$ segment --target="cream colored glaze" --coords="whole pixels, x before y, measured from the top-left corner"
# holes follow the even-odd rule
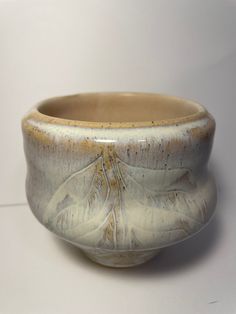
[[[161,248],[182,240],[199,231],[209,220],[215,207],[216,195],[214,181],[207,172],[207,164],[211,149],[215,125],[213,119],[202,106],[182,100],[172,97],[160,95],[135,94],[132,101],[132,94],[105,94],[108,98],[103,107],[104,93],[101,95],[95,94],[74,96],[47,101],[40,105],[41,113],[34,109],[23,119],[23,128],[26,158],[28,163],[27,194],[31,209],[39,220],[52,231],[62,238],[73,243],[83,249],[94,260],[110,266],[127,266],[138,264],[151,257]],[[95,104],[104,108],[111,107],[116,114],[112,122],[108,121],[109,111],[103,116],[100,112],[98,121],[90,121],[93,110],[86,112],[84,104],[78,110],[77,103],[68,106],[68,99],[83,99],[96,99]],[[150,96],[152,100],[149,109],[155,107],[155,96],[157,101],[158,113],[154,122],[146,121],[150,113],[144,114],[141,104],[146,109]],[[89,119],[89,121],[70,120],[69,108],[77,108],[73,115]],[[122,97],[131,101],[126,104],[123,99],[122,115],[115,109]],[[134,115],[133,121],[129,122],[134,105],[137,100],[140,112]],[[130,103],[132,110],[120,121]],[[44,114],[55,113],[55,118]],[[64,108],[62,100],[66,100]],[[56,109],[58,101],[60,109]],[[168,115],[167,121],[162,119]],[[90,106],[89,101],[86,106]]]
[[[38,106],[38,111],[42,114],[49,116],[63,119],[101,123],[105,122],[106,123],[125,123],[148,122],[152,121],[157,123],[164,120],[170,120],[189,117],[194,117],[200,113],[205,112],[204,108],[193,102],[173,97],[154,94],[130,93],[91,93],[87,94],[83,94],[63,97],[49,100],[42,103]]]

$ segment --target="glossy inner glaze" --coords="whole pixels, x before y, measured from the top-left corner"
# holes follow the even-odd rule
[[[64,119],[81,121],[98,122],[124,122],[157,121],[181,118],[192,116],[202,111],[202,107],[194,102],[174,97],[157,94],[127,93],[87,93],[50,99],[40,104],[37,109],[41,113],[48,116]]]

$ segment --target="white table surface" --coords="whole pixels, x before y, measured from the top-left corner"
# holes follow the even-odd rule
[[[1,258],[0,283],[0,313],[45,313],[49,314],[66,313],[143,313],[171,313],[231,314],[236,313],[235,293],[236,289],[236,277],[235,264],[236,260],[235,239],[235,216],[228,219],[218,212],[208,227],[196,236],[182,244],[177,245],[165,250],[155,259],[145,265],[131,269],[111,269],[94,264],[81,254],[78,249],[53,236],[37,222],[27,206],[10,206],[1,208],[0,233]]]
[[[0,161],[0,250],[0,314],[58,314],[62,313],[105,314],[236,314],[236,210],[235,149],[236,79],[236,0],[202,0],[178,0],[171,2],[160,0],[98,1],[94,0],[82,1],[24,1],[0,0],[0,132],[1,136]],[[97,90],[118,90],[162,92],[194,99],[205,105],[216,119],[217,129],[210,166],[216,177],[218,188],[218,200],[217,211],[212,221],[202,232],[185,242],[169,248],[152,261],[137,268],[121,270],[102,267],[87,260],[76,248],[57,239],[36,221],[26,202],[24,187],[26,171],[20,126],[20,118],[35,102],[50,96]]]

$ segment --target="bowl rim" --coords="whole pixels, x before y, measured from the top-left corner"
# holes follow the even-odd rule
[[[203,118],[207,116],[208,112],[204,106],[195,101],[188,99],[176,96],[166,94],[158,93],[136,92],[87,92],[83,93],[79,93],[68,95],[63,96],[59,96],[48,98],[36,104],[30,112],[30,116],[38,121],[45,122],[45,123],[61,125],[70,126],[76,126],[86,128],[140,128],[144,127],[165,126],[177,126],[184,123],[193,122]],[[125,95],[156,96],[160,97],[174,101],[180,101],[195,107],[199,110],[194,113],[186,116],[181,117],[164,119],[149,121],[138,121],[112,122],[90,121],[76,120],[47,115],[39,111],[39,108],[49,102],[54,101],[71,98],[82,95],[97,95]]]

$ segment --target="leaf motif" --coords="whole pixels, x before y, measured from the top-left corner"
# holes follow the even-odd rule
[[[120,174],[124,187],[123,197],[126,209],[126,215],[129,226],[135,234],[138,241],[144,243],[146,242],[160,245],[170,242],[173,237],[176,240],[198,230],[202,225],[202,209],[205,205],[204,200],[195,200],[191,192],[196,188],[194,178],[189,170],[184,168],[167,170],[160,169],[156,170],[141,168],[136,168],[118,160],[118,165]]]
[[[196,189],[196,182],[190,170],[185,168],[173,169],[150,169],[132,166],[122,161],[113,152],[112,156],[101,156],[85,168],[72,175],[56,190],[49,203],[43,218],[48,227],[68,239],[84,245],[109,249],[138,249],[148,246],[158,246],[165,245],[182,238],[199,229],[204,221],[203,211],[206,207],[205,201],[194,197]]]
[[[109,185],[103,165],[101,156],[93,162],[85,168],[73,174],[60,186],[54,194],[49,203],[43,218],[44,223],[49,226],[49,228],[54,230],[61,234],[66,233],[68,236],[73,237],[78,235],[76,228],[78,225],[86,223],[92,229],[96,228],[98,223],[95,217],[99,214],[101,216],[98,220],[100,223],[100,219],[104,219],[107,214],[108,205]],[[80,230],[82,231],[86,226]]]
[[[190,170],[186,168],[168,169],[151,169],[140,167],[136,167],[129,165],[117,158],[117,163],[122,177],[127,185],[131,180],[135,184],[145,187],[146,190],[150,190],[155,191],[159,193],[164,192],[164,193],[176,190],[176,189],[186,191],[190,190],[195,186],[195,182]]]

